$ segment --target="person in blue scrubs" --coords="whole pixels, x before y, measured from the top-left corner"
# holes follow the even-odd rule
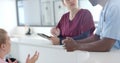
[[[69,37],[68,37],[63,41],[65,49],[68,51],[80,50],[89,51],[100,52],[104,52],[117,49],[120,49],[120,27],[119,29],[120,25],[120,6],[119,4],[120,0],[89,0],[92,5],[95,6],[98,4],[102,6],[103,8],[102,12],[101,13],[100,20],[97,28],[95,34],[90,37],[87,38],[82,40],[75,40]]]

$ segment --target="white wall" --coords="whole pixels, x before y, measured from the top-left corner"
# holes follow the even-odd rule
[[[102,8],[100,5],[94,6],[92,6],[90,2],[88,1],[90,0],[81,0],[80,3],[80,7],[83,8],[88,9],[90,11],[93,16],[94,21],[96,22],[97,21],[98,23],[100,15]]]
[[[5,28],[3,29],[7,30],[10,34],[11,32],[17,25],[16,17],[16,13],[15,0],[0,0],[0,28]]]

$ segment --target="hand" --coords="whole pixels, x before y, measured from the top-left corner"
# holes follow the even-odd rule
[[[37,52],[36,51],[33,57],[32,55],[31,59],[29,54],[27,58],[26,60],[26,63],[35,63],[37,60],[39,56],[39,53]]]
[[[63,44],[66,50],[68,51],[72,51],[77,50],[78,44],[77,46],[77,42],[74,41],[76,40],[71,39],[73,38],[68,37],[67,38],[63,40]]]
[[[13,62],[9,59],[8,58],[8,63],[14,63],[18,63],[16,59],[14,62]]]
[[[51,29],[51,33],[52,35],[57,37],[58,36],[60,35],[60,29],[59,28],[55,28],[55,27]]]
[[[60,41],[61,40],[57,37],[51,37],[50,40],[52,41],[53,45],[59,45]]]

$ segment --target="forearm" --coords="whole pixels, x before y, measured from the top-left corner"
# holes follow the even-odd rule
[[[82,43],[77,45],[77,49],[80,50],[82,50],[94,52],[105,52],[110,50],[115,42],[115,40],[111,39],[107,39],[109,38],[105,39],[104,39],[92,42],[88,43]]]
[[[93,42],[101,39],[100,38],[98,35],[93,35],[89,37],[81,40],[76,40],[76,42],[81,43],[88,43]]]

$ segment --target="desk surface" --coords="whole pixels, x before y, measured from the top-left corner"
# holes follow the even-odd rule
[[[84,61],[82,63],[120,63],[120,50],[112,50],[114,51],[106,52],[94,52],[80,51],[75,51],[75,54],[76,52],[78,56],[76,57],[78,57],[78,61],[76,61],[81,63],[81,61]],[[24,37],[19,38],[21,37],[17,38],[19,37],[16,38],[11,38],[12,43],[14,43],[28,45],[41,47],[45,47],[52,48],[63,49],[64,51],[64,48],[62,46],[58,45],[52,45],[52,43],[48,40],[43,38],[37,37],[33,37],[35,38],[26,36]],[[85,58],[80,58],[83,57]]]

